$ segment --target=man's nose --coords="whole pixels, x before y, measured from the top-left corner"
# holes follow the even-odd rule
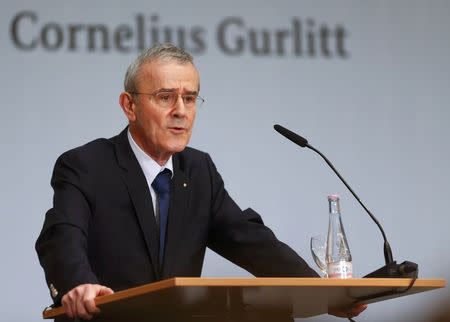
[[[173,114],[175,116],[181,117],[185,115],[187,113],[187,109],[184,102],[183,98],[181,94],[179,94],[175,103],[173,111],[174,111]]]

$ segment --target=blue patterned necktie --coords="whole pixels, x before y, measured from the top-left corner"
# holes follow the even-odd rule
[[[157,195],[159,214],[160,241],[159,244],[159,264],[161,268],[163,263],[164,251],[165,239],[168,217],[168,213],[170,197],[170,189],[171,171],[168,169],[163,169],[156,177],[152,183],[152,186],[155,191]]]

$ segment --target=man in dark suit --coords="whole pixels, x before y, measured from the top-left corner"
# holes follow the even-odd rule
[[[62,304],[69,318],[91,319],[98,311],[93,301],[95,297],[131,287],[175,276],[200,276],[206,246],[257,276],[281,276],[314,277],[318,276],[291,248],[279,241],[256,213],[250,209],[242,211],[228,195],[221,178],[208,154],[186,147],[190,138],[197,108],[203,101],[199,94],[199,75],[188,52],[171,45],[160,45],[145,51],[128,68],[125,78],[125,90],[120,96],[120,104],[129,122],[129,126],[117,136],[110,139],[99,139],[65,153],[57,159],[51,182],[54,192],[54,205],[47,213],[42,231],[36,243],[36,247],[54,302]],[[167,190],[159,190],[160,179],[167,183]]]

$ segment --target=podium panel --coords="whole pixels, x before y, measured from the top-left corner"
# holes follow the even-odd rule
[[[386,279],[374,278],[352,279],[295,278],[173,278],[166,280],[137,287],[96,298],[95,302],[101,310],[100,321],[205,321],[289,321],[293,318],[310,317],[327,313],[329,309],[350,306],[353,302],[370,303],[445,287],[445,281],[438,279],[417,279],[412,287],[405,292],[399,293],[407,289],[411,281],[410,279]],[[62,307],[44,311],[44,318],[53,318],[64,314]]]

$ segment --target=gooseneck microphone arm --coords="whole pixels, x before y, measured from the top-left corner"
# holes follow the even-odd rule
[[[348,184],[345,180],[335,168],[331,162],[318,150],[307,143],[306,147],[314,151],[320,155],[331,168],[356,199],[358,202],[368,214],[378,227],[383,237],[384,241],[384,253],[385,263],[388,264],[393,262],[393,257],[391,248],[384,231],[381,225],[374,215],[370,211],[364,204],[359,197]]]
[[[340,174],[329,160],[318,150],[309,144],[307,140],[299,135],[277,124],[273,126],[275,130],[282,135],[293,142],[302,147],[306,147],[312,150],[321,156],[342,182],[352,194],[363,208],[368,214],[378,227],[383,237],[384,241],[384,253],[385,263],[389,264],[394,262],[391,248],[384,231],[381,225],[375,217],[363,203],[359,197],[348,184],[345,180]]]

